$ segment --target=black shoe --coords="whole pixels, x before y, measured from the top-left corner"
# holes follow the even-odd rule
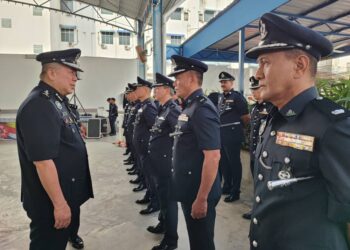
[[[79,249],[83,249],[84,247],[84,243],[82,238],[77,235],[78,236],[72,237],[69,238],[69,242],[70,242],[73,248]]]
[[[129,153],[127,150],[124,154],[123,152],[123,155],[128,155]]]
[[[127,161],[129,162],[124,162],[124,165],[133,165],[135,163],[132,161]]]
[[[116,135],[116,133],[109,133],[110,136],[112,136]]]
[[[147,204],[151,201],[150,200],[148,197],[144,196],[143,198],[135,201],[137,204]]]
[[[172,250],[177,249],[177,244],[167,244],[167,243],[162,241],[159,245],[153,247],[152,250]]]
[[[138,176],[136,179],[128,181],[132,184],[138,184],[142,181],[141,180]]]
[[[138,173],[135,169],[134,171],[128,172],[128,175],[136,175]]]
[[[164,234],[165,232],[165,227],[163,223],[159,222],[156,226],[149,226],[147,229],[147,231],[151,232],[149,233],[158,234]]]
[[[230,195],[225,198],[224,201],[225,202],[229,203],[232,202],[236,201],[240,199],[240,195],[234,194],[236,195]]]
[[[138,192],[143,190],[147,188],[141,183],[139,186],[133,189],[133,192]]]
[[[133,161],[132,160],[131,156],[130,155],[127,159],[123,160],[123,162]]]
[[[126,169],[126,171],[127,171],[131,172],[135,170],[135,166],[133,166],[131,167]]]
[[[161,210],[157,207],[148,206],[147,208],[140,211],[139,213],[142,215],[147,215],[158,211]]]
[[[222,195],[229,195],[230,193],[230,189],[228,188],[222,188]]]
[[[243,214],[242,216],[244,219],[251,220],[252,212],[253,211],[249,211],[249,212]]]

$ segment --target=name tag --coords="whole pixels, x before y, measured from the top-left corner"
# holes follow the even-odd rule
[[[181,114],[178,118],[178,121],[182,121],[187,122],[189,117],[185,114]]]
[[[311,152],[313,152],[314,147],[315,137],[306,135],[297,134],[285,132],[278,131],[277,133],[276,140],[276,144],[277,144],[294,148],[301,150],[305,150]]]
[[[229,99],[224,101],[227,103],[233,103],[235,101],[233,100]]]

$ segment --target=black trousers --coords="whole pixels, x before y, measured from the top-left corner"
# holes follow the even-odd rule
[[[111,131],[112,134],[115,134],[116,132],[115,124],[117,117],[109,117],[109,119]]]
[[[157,176],[157,190],[160,206],[160,214],[159,219],[165,226],[165,232],[164,236],[163,241],[167,242],[167,244],[172,245],[177,245],[178,237],[177,231],[178,219],[178,209],[177,202],[171,199],[170,198],[170,193],[171,177]]]
[[[240,189],[242,177],[242,166],[240,156],[241,147],[241,143],[239,140],[238,142],[228,143],[222,143],[221,153],[220,166],[220,170],[223,176],[224,182],[223,188],[225,191],[229,191],[231,195],[236,195],[240,193]]]
[[[214,238],[215,220],[216,216],[216,212],[215,208],[218,202],[219,201],[209,201],[207,209],[207,217],[200,219],[193,219],[191,215],[192,203],[181,203],[181,204],[185,219],[190,243],[190,250],[215,250]]]
[[[31,219],[30,228],[30,243],[29,250],[65,250],[69,237],[77,234],[79,228],[80,216],[80,208],[73,209],[71,208],[72,217],[71,219],[71,223],[68,228],[62,229],[54,229],[54,218],[40,219],[35,218],[28,215]]]
[[[156,182],[156,178],[152,172],[152,168],[150,159],[148,155],[147,154],[141,156],[141,167],[145,182],[147,187],[146,196],[150,198],[150,202],[149,206],[151,206],[157,208],[159,207],[159,201],[157,193]]]

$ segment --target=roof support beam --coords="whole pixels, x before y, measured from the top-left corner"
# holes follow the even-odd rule
[[[239,90],[243,95],[244,91],[244,72],[245,54],[245,28],[243,27],[239,32],[239,44],[240,42],[239,51]]]
[[[259,0],[239,0],[241,1],[236,1],[224,10],[216,17],[186,41],[183,45],[183,55],[189,57],[193,56],[200,51],[209,47],[217,41],[222,39],[237,31],[241,28],[255,20],[263,14],[271,11],[289,1],[287,0],[267,0],[263,1]],[[254,9],[250,7],[254,5]]]

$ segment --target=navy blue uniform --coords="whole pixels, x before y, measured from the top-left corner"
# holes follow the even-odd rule
[[[243,95],[232,89],[230,92],[222,94],[219,98],[219,102],[218,106],[221,124],[220,128],[221,136],[221,152],[220,169],[224,179],[223,192],[239,197],[241,180],[242,178],[242,166],[240,156],[241,145],[244,139],[243,125],[241,120],[241,116],[249,114],[247,103]]]
[[[250,143],[250,166],[252,175],[253,175],[255,154],[256,148],[259,141],[260,136],[259,135],[259,129],[262,122],[265,122],[267,117],[269,113],[273,108],[272,104],[268,102],[264,102],[260,103],[256,102],[253,107],[251,111],[250,130],[250,137],[249,135]]]
[[[174,134],[173,166],[172,173],[172,194],[176,200],[181,202],[182,207],[186,222],[189,235],[191,250],[211,250],[215,249],[214,242],[214,229],[216,213],[215,208],[220,198],[221,194],[220,179],[218,174],[215,180],[208,196],[208,204],[207,217],[200,219],[193,219],[191,215],[192,205],[197,195],[201,181],[202,170],[204,157],[203,150],[219,150],[221,146],[220,143],[220,123],[218,113],[216,108],[208,98],[204,96],[202,89],[198,89],[189,96],[184,102],[184,109],[179,117]]]
[[[150,135],[150,130],[154,124],[157,113],[157,109],[153,101],[149,98],[144,101],[140,103],[140,107],[137,111],[135,122],[133,137],[133,144],[136,150],[136,153],[138,158],[137,162],[141,175],[145,178],[144,180],[148,190],[147,190],[151,199],[151,204],[157,204],[158,207],[158,201],[156,195],[156,189],[154,181],[151,176],[151,169],[149,160],[148,155],[148,146]]]
[[[156,177],[157,189],[161,211],[160,216],[160,220],[165,226],[165,231],[164,240],[170,245],[176,245],[178,237],[177,233],[178,211],[177,202],[170,199],[170,191],[172,156],[173,138],[168,135],[173,132],[174,132],[178,117],[180,115],[181,111],[180,107],[171,99],[164,104],[160,106],[158,111],[158,115],[154,124],[151,130],[151,133],[149,145],[149,156],[151,161],[152,171]]]
[[[116,104],[109,104],[109,119],[111,130],[111,134],[116,134],[116,131],[115,124],[118,114],[118,108]]]
[[[70,232],[74,224],[79,217],[79,209],[80,205],[93,196],[91,180],[89,168],[87,151],[74,115],[69,106],[67,98],[59,95],[52,87],[41,81],[37,87],[35,87],[19,108],[16,121],[17,131],[17,140],[22,179],[21,198],[23,206],[32,222],[30,226],[31,230],[30,236],[31,240],[30,249],[65,249]],[[54,223],[53,205],[42,185],[33,162],[38,161],[49,160],[52,159],[56,167],[61,189],[66,200],[72,211],[72,224],[66,229],[55,230]]]
[[[349,249],[346,241],[345,226],[350,220],[350,171],[348,158],[350,143],[350,115],[349,111],[326,99],[317,98],[317,88],[311,87],[295,97],[280,110],[275,109],[269,117],[267,124],[263,122],[260,128],[261,141],[256,148],[256,162],[254,171],[255,193],[255,199],[250,230],[250,237],[251,249],[274,250],[296,249],[301,250],[309,250],[330,249],[345,250]],[[294,178],[306,178],[311,178],[286,186],[277,185],[273,188],[274,181],[284,181],[288,182]]]

